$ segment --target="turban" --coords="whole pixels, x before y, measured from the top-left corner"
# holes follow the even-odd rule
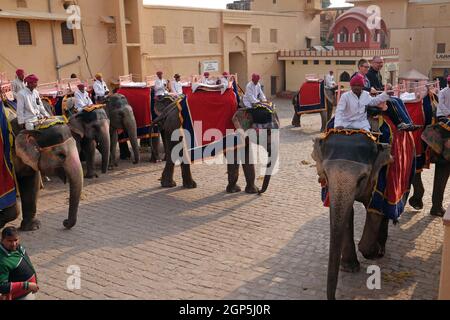
[[[21,76],[23,76],[25,72],[23,69],[17,69],[16,71],[16,75],[19,76],[23,75]]]
[[[95,78],[102,78],[103,77],[102,73],[97,73],[95,76]]]
[[[180,78],[180,75],[179,74],[175,74],[174,77],[175,78]]]
[[[224,72],[223,75],[225,77],[229,76],[229,73],[228,72]]]
[[[450,82],[450,74],[447,78],[447,81]]]
[[[252,81],[259,81],[260,79],[260,75],[255,73],[252,75]]]
[[[204,75],[205,77],[209,77],[210,73],[208,72],[204,72]]]
[[[365,79],[359,73],[352,78],[350,82],[350,86],[357,86],[364,87],[364,85]]]
[[[29,84],[32,83],[37,83],[39,80],[36,75],[32,74],[30,75],[28,75],[24,80],[25,82]]]
[[[82,90],[85,89],[85,85],[82,83],[81,83],[77,85],[78,89]]]
[[[162,76],[163,74],[163,72],[162,71],[158,71],[156,74],[159,76]]]

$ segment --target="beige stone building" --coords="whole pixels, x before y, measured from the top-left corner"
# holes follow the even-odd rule
[[[68,77],[73,73],[86,80],[99,71],[103,72],[106,79],[115,83],[119,76],[131,73],[137,81],[162,69],[169,78],[176,72],[186,76],[200,73],[206,69],[215,72],[229,71],[238,74],[240,83],[245,83],[253,71],[261,74],[266,93],[272,94],[285,89],[284,62],[278,59],[278,52],[282,49],[295,50],[304,49],[320,43],[320,0],[259,0],[252,3],[252,11],[220,10],[143,5],[142,0],[83,0],[73,1],[51,0],[0,0],[0,40],[3,45],[0,51],[0,72],[6,72],[9,78],[13,77],[16,67],[24,68],[27,73],[36,73],[45,83]],[[70,5],[79,5],[80,29],[69,30],[65,22],[70,15],[72,21],[78,14]]]

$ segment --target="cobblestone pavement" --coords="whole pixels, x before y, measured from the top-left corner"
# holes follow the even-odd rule
[[[283,127],[281,134],[281,165],[279,174],[273,177],[268,193],[262,196],[248,195],[244,193],[229,195],[224,192],[226,185],[226,165],[195,165],[192,170],[199,189],[189,191],[179,187],[169,190],[160,188],[159,180],[164,164],[149,164],[147,155],[143,155],[143,162],[135,166],[123,160],[118,169],[97,179],[86,181],[77,226],[71,231],[63,230],[62,223],[68,211],[68,187],[53,179],[41,194],[38,206],[42,228],[38,231],[20,235],[37,270],[41,286],[39,299],[307,299],[325,299],[329,235],[328,210],[321,205],[319,186],[311,157],[312,139],[318,134],[320,119],[318,115],[308,115],[303,120],[303,128],[295,129],[290,125],[292,110],[288,100],[278,100],[278,105]],[[418,213],[408,206],[398,226],[391,225],[386,257],[376,262],[366,260],[358,253],[362,266],[361,272],[354,274],[340,273],[337,295],[337,299],[437,299],[443,232],[442,219],[429,216],[433,170],[423,173],[426,187],[425,209]],[[366,286],[367,267],[375,262],[382,268],[382,290],[369,291]],[[81,290],[67,290],[67,269],[71,264],[81,267]],[[356,203],[355,242],[360,240],[365,216],[362,205]],[[176,170],[176,182],[181,185],[181,172]],[[447,188],[446,201],[450,202],[450,192]],[[244,186],[242,173],[240,185]]]

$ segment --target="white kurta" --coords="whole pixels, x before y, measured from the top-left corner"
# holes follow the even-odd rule
[[[181,81],[172,80],[171,85],[172,92],[178,95],[182,95],[183,93],[182,85]]]
[[[168,94],[167,87],[167,81],[164,79],[159,79],[159,78],[155,80],[154,88],[155,92],[155,96],[160,96]]]
[[[19,125],[25,124],[27,130],[34,130],[34,123],[40,119],[46,117],[51,117],[45,109],[42,101],[39,95],[39,92],[35,89],[31,92],[29,88],[25,88],[18,93],[17,98],[17,116]]]
[[[95,80],[94,84],[93,85],[93,91],[94,89],[96,99],[98,98],[102,98],[106,96],[107,92],[109,92],[109,90],[105,82],[103,81]]]
[[[215,85],[216,83],[216,81],[212,79],[204,77],[203,77],[201,81],[202,84],[211,85]]]
[[[14,99],[18,100],[17,99],[17,96],[20,91],[26,88],[25,82],[16,77],[11,84],[11,87]]]
[[[370,125],[368,119],[366,107],[369,106],[376,106],[390,99],[390,97],[386,92],[376,97],[371,97],[367,91],[362,91],[361,96],[358,98],[351,90],[342,95],[336,108],[335,123],[335,127],[341,127],[355,129],[362,129],[370,132]]]
[[[89,95],[86,91],[82,92],[79,90],[77,90],[74,95],[75,99],[75,106],[76,108],[79,112],[83,110],[83,108],[89,106],[93,104],[93,103]]]
[[[325,81],[325,87],[329,89],[331,89],[336,86],[336,83],[334,79],[334,75],[332,75],[328,74],[327,76],[326,74]]]
[[[247,84],[246,89],[246,91],[243,100],[244,105],[248,108],[252,108],[252,104],[260,102],[265,101],[267,100],[262,90],[261,84],[259,82],[256,86],[252,81]]]
[[[449,117],[450,115],[450,87],[448,86],[439,92],[439,103],[437,109],[437,117]]]
[[[227,89],[229,86],[229,82],[227,78],[223,77],[220,80],[221,86],[225,89]]]

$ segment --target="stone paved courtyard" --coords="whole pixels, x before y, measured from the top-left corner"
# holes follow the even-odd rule
[[[195,165],[192,170],[199,188],[188,191],[180,187],[168,190],[160,188],[159,180],[164,164],[150,164],[146,153],[139,165],[133,166],[129,161],[121,161],[118,169],[97,179],[86,181],[77,226],[71,231],[63,230],[62,223],[67,214],[68,202],[68,187],[55,179],[48,183],[39,200],[38,208],[42,227],[39,231],[20,235],[37,270],[41,289],[38,299],[325,299],[328,256],[329,228],[328,210],[321,205],[319,185],[311,156],[313,138],[319,134],[320,118],[317,114],[303,118],[303,128],[295,129],[290,125],[292,109],[288,100],[277,100],[282,124],[280,173],[273,177],[268,193],[258,196],[241,193],[229,195],[224,192],[226,185],[226,165]],[[426,189],[425,208],[420,213],[408,206],[398,226],[391,225],[386,257],[376,262],[366,260],[358,253],[362,268],[358,274],[340,273],[337,295],[337,299],[437,299],[438,292],[443,232],[442,219],[429,216],[433,171],[428,169],[424,174]],[[381,267],[382,277],[381,290],[369,291],[366,286],[367,267],[375,263]],[[72,291],[66,288],[67,268],[72,265],[79,266],[81,271],[81,289]],[[355,242],[361,236],[365,216],[362,205],[355,204]],[[179,168],[174,179],[181,185],[181,174]],[[446,189],[446,204],[450,202],[450,189]],[[239,185],[245,186],[242,171]]]

